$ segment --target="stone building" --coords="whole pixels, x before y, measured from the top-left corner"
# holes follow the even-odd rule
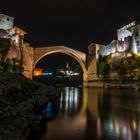
[[[0,29],[7,30],[12,28],[14,24],[14,18],[13,17],[2,14],[0,14]]]
[[[138,22],[134,21],[129,24],[117,30],[117,40],[113,40],[112,42],[107,45],[103,45],[97,44],[93,47],[98,46],[98,52],[95,53],[99,53],[95,55],[98,56],[105,57],[109,56],[111,58],[112,62],[112,63],[116,63],[118,59],[119,60],[123,58],[123,57],[127,57],[131,56],[135,54],[139,54],[140,52],[140,24]],[[89,52],[90,50],[89,55],[91,51],[92,50],[90,46]]]
[[[107,61],[111,68],[115,65],[117,64],[124,58],[139,54],[140,54],[140,25],[138,22],[134,21],[129,24],[117,30],[117,40],[114,40],[110,43],[106,45],[91,43],[88,48],[87,63],[88,72],[89,80],[98,79],[98,68],[98,64],[102,61]],[[116,72],[115,74],[110,72],[113,76],[110,77],[117,77]],[[96,75],[94,77],[89,75]],[[94,78],[96,77],[97,76],[97,78]]]
[[[10,40],[11,47],[10,48],[7,55],[6,59],[18,59],[18,60],[22,59],[23,63],[23,67],[24,71],[23,70],[23,75],[29,78],[32,77],[32,67],[33,59],[32,61],[33,55],[33,49],[28,43],[24,42],[24,37],[27,33],[22,29],[18,27],[14,26],[14,19],[13,17],[2,14],[0,14],[0,38],[4,38]]]

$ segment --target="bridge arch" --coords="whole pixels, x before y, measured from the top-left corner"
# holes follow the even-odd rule
[[[87,76],[86,61],[86,54],[82,52],[78,51],[74,49],[69,48],[64,46],[55,46],[51,47],[42,47],[34,48],[33,59],[33,71],[35,67],[38,62],[44,57],[51,54],[60,53],[68,55],[75,59],[80,65],[83,71],[83,81],[86,82],[87,82]]]

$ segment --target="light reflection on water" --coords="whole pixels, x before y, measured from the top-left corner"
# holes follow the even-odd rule
[[[140,140],[140,95],[139,91],[130,90],[124,89],[123,90],[117,89],[113,90],[113,89],[108,90],[89,88],[82,88],[67,87],[62,90],[61,97],[57,113],[56,112],[56,117],[51,120],[46,122],[46,127],[47,129],[45,133],[42,138],[42,140],[71,140],[69,139],[78,140],[108,140]],[[52,109],[48,109],[49,111]]]
[[[77,114],[78,107],[79,97],[78,97],[79,95],[78,88],[71,87],[67,87],[65,88],[64,88],[61,94],[60,105],[60,112],[64,115],[73,114],[75,111]]]

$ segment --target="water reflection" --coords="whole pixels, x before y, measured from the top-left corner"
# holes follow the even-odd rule
[[[138,91],[128,90],[119,90],[121,89],[113,90],[108,90],[88,88],[80,89],[71,87],[67,87],[62,90],[59,106],[59,109],[55,115],[56,115],[55,119],[46,123],[47,130],[41,140],[67,140],[71,139],[82,140],[105,140],[103,139],[110,140],[140,140],[140,94]],[[48,110],[46,111],[51,112],[52,109],[49,109],[49,107],[53,107],[48,105]],[[53,114],[50,112],[50,116]]]
[[[72,87],[67,87],[62,90],[59,106],[59,111],[54,115],[58,116],[56,117],[51,121],[48,121],[46,125],[47,129],[46,133],[43,135],[42,140],[51,140],[72,139],[81,139],[83,138],[85,133],[86,119],[86,113],[85,111],[81,113],[82,108],[83,104],[83,94],[80,89]],[[78,115],[79,114],[81,115]]]
[[[113,90],[108,90],[103,92],[102,96],[99,96],[98,104],[99,110],[98,108],[99,114],[99,118],[98,116],[99,122],[98,126],[100,131],[100,136],[101,138],[106,137],[112,139],[116,139],[131,140],[135,140],[140,139],[140,134],[139,129],[140,131],[140,126],[138,125],[140,122],[140,109],[139,111],[140,102],[138,102],[140,95],[137,91],[125,90],[116,90],[113,94]]]
[[[43,112],[44,116],[46,119],[50,119],[53,118],[53,112],[54,114],[53,110],[53,106],[51,100],[44,109]]]
[[[64,116],[71,115],[75,115],[73,114],[77,113],[81,106],[82,102],[81,97],[82,99],[82,94],[79,93],[79,89],[77,88],[71,87],[67,87],[63,89],[61,94],[60,105],[59,113]]]

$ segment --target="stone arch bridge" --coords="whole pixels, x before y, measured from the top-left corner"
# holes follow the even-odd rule
[[[14,43],[8,53],[9,56],[6,57],[13,58],[20,58],[20,57],[22,53],[23,59],[23,69],[24,67],[23,75],[28,78],[32,78],[33,72],[34,69],[37,63],[44,57],[51,54],[58,53],[62,53],[70,56],[76,60],[79,64],[81,67],[83,71],[83,82],[85,83],[88,81],[97,79],[96,78],[97,72],[96,67],[97,69],[96,64],[97,64],[96,53],[95,45],[92,45],[92,47],[89,47],[94,49],[90,51],[93,53],[88,52],[90,53],[87,54],[82,52],[68,47],[63,46],[59,46],[41,47],[30,47],[29,44],[24,44],[21,46],[22,48],[22,52],[20,52],[21,48],[15,44]]]
[[[64,46],[54,46],[52,47],[46,47],[34,48],[33,51],[33,68],[34,70],[35,66],[39,60],[40,60],[45,56],[56,53],[62,53],[70,56],[76,60],[80,65],[83,71],[83,80],[86,81],[87,81],[87,75],[86,60],[86,54],[82,52],[78,51],[74,49],[69,48]]]

